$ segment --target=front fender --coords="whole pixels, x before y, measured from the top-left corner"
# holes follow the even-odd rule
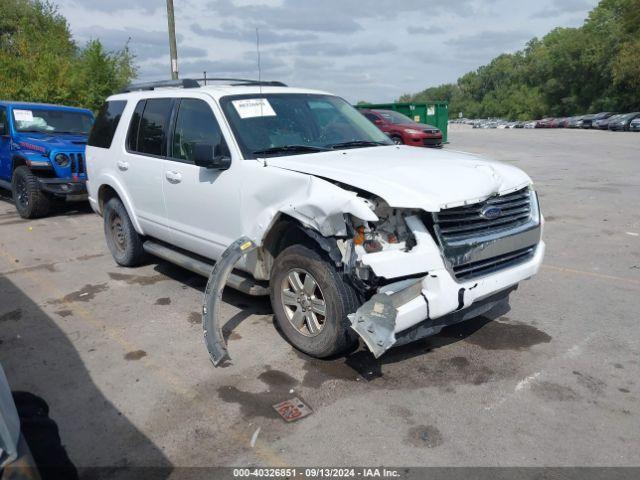
[[[252,220],[244,230],[255,243],[262,246],[265,237],[277,219],[283,214],[297,220],[304,226],[317,231],[323,236],[347,236],[345,217],[346,213],[365,221],[377,222],[378,218],[363,199],[358,197],[356,193],[345,190],[325,180],[310,175],[278,169],[277,177],[260,185],[253,185],[251,196],[243,198],[243,204],[252,214],[245,217]],[[262,171],[268,171],[268,167]]]

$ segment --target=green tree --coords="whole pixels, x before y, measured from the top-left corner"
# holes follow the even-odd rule
[[[98,40],[91,40],[83,49],[74,42],[66,20],[51,2],[36,0],[0,0],[0,98],[24,101],[44,102],[82,106],[96,110],[105,97],[121,88],[135,76],[134,60],[126,45],[121,51],[106,52]]]

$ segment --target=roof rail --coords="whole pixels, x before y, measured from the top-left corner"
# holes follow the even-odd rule
[[[227,84],[234,86],[246,85],[261,86],[281,86],[286,87],[287,85],[280,81],[262,81],[250,79],[232,78],[208,77],[195,79],[196,81],[205,83],[210,82],[227,82]]]
[[[166,80],[133,84],[126,86],[120,93],[126,93],[136,91],[149,91],[154,90],[157,88],[199,88],[200,84],[196,80],[190,79],[184,79],[180,80]]]

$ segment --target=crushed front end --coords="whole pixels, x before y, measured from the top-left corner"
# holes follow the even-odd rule
[[[393,346],[437,333],[445,326],[485,314],[490,310],[508,308],[508,296],[520,282],[536,274],[543,260],[545,245],[541,239],[543,222],[536,193],[530,186],[492,196],[482,201],[429,212],[391,208],[380,200],[370,200],[372,208],[381,221],[375,223],[354,221],[354,238],[339,245],[345,255],[352,257],[347,270],[357,284],[368,290],[368,300],[349,318],[354,329],[377,357]]]

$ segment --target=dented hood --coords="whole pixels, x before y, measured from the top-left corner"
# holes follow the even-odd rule
[[[382,198],[392,207],[405,208],[418,208],[430,211],[436,211],[482,200],[492,195],[505,193],[525,187],[531,183],[530,178],[518,168],[462,152],[446,150],[437,150],[403,146],[388,146],[334,151],[284,157],[266,158],[267,165],[308,174],[343,183],[371,193]]]

